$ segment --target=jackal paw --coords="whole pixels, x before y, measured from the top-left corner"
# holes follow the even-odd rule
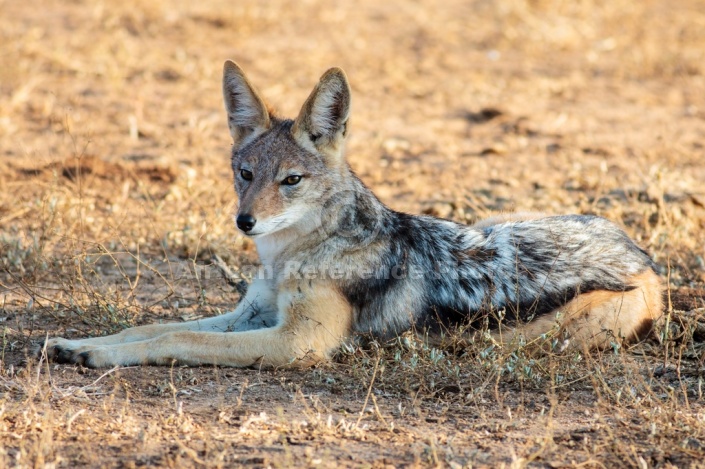
[[[109,366],[97,357],[102,351],[100,346],[81,345],[76,341],[69,340],[61,338],[48,339],[47,344],[41,343],[37,350],[38,357],[41,357],[44,349],[46,350],[46,356],[48,360],[61,364],[78,364],[90,368],[95,368]]]

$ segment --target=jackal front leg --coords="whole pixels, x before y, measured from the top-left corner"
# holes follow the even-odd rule
[[[164,365],[175,363],[193,365],[202,365],[206,364],[241,367],[256,365],[273,367],[286,366],[308,366],[329,356],[350,332],[352,320],[352,309],[348,303],[333,286],[315,284],[311,286],[298,285],[279,293],[277,301],[280,319],[277,325],[270,328],[236,332],[181,331],[168,332],[153,338],[129,343],[105,345],[82,345],[64,354],[65,361],[92,367],[124,366],[145,364]]]
[[[143,341],[154,338],[167,333],[187,331],[222,332],[244,331],[275,326],[277,321],[277,311],[276,296],[272,286],[264,280],[256,280],[249,288],[246,295],[240,302],[234,311],[214,317],[179,323],[169,323],[140,326],[126,329],[117,334],[106,336],[83,339],[69,340],[62,338],[51,338],[46,343],[46,352],[49,359],[60,363],[73,362],[74,351],[87,346],[105,346]],[[41,354],[44,347],[42,343],[36,353]]]

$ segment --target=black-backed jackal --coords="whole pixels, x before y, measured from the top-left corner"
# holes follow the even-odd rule
[[[239,204],[236,221],[240,230],[255,241],[266,275],[255,280],[234,312],[191,322],[134,327],[115,335],[81,340],[51,339],[45,344],[48,357],[59,362],[79,363],[91,367],[145,364],[213,364],[229,366],[304,366],[326,358],[347,338],[357,333],[369,333],[378,338],[392,337],[411,329],[435,338],[458,325],[471,330],[488,324],[498,341],[512,342],[521,334],[528,342],[552,332],[576,347],[603,347],[615,340],[636,338],[648,331],[662,312],[662,284],[651,258],[610,221],[594,216],[543,216],[536,214],[498,217],[470,226],[428,216],[416,216],[389,209],[353,174],[343,156],[352,94],[345,73],[336,67],[325,72],[293,121],[271,115],[258,92],[235,63],[227,61],[224,68],[223,89],[229,127],[234,142],[231,161]]]

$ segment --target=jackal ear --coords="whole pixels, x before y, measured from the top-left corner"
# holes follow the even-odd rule
[[[341,68],[330,68],[321,78],[305,102],[292,128],[292,133],[295,139],[304,147],[312,147],[323,153],[338,156],[342,155],[342,147],[347,131],[347,124],[350,112],[351,98],[351,90],[346,76]]]
[[[269,113],[263,100],[244,74],[241,68],[234,62],[227,60],[224,65],[223,76],[223,93],[225,106],[228,118],[229,129],[235,145],[240,146],[244,144],[269,128],[271,123]]]

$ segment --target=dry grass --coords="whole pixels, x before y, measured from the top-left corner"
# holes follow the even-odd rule
[[[626,2],[499,1],[304,3],[272,2],[113,2],[0,0],[0,330],[0,467],[270,466],[595,467],[697,467],[705,459],[705,242],[705,14],[698,0]],[[236,270],[256,259],[253,244],[237,234],[230,220],[234,200],[228,163],[229,140],[220,95],[220,68],[227,57],[240,62],[266,97],[286,115],[294,115],[318,77],[329,66],[340,65],[349,73],[354,93],[352,133],[348,148],[352,167],[391,207],[470,221],[498,210],[598,213],[617,221],[652,254],[670,281],[668,322],[657,338],[631,348],[590,355],[531,356],[526,352],[504,353],[485,343],[456,343],[437,351],[410,337],[343,350],[331,365],[303,372],[189,368],[137,368],[90,370],[24,360],[29,342],[51,334],[74,337],[113,332],[134,324],[212,315],[231,308],[240,295],[210,262],[216,254]]]

